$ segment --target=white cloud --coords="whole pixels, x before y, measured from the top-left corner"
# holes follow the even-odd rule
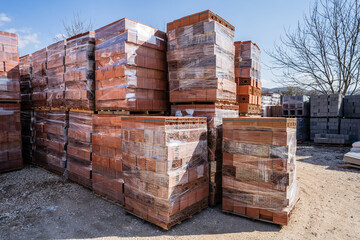
[[[3,26],[5,22],[11,22],[11,19],[4,13],[0,13],[0,26]]]
[[[6,29],[7,32],[16,33],[18,34],[19,48],[20,49],[24,48],[28,45],[30,44],[34,44],[36,48],[38,46],[40,45],[37,45],[41,43],[39,39],[38,40],[38,35],[37,33],[33,33],[32,34],[31,29],[27,28],[18,29],[14,28],[9,28],[11,29]]]

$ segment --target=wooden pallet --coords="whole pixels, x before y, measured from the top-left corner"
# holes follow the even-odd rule
[[[108,197],[104,195],[99,194],[93,191],[93,192],[95,195],[96,196],[104,200],[120,207],[124,208],[125,203],[120,201],[115,201],[111,198]]]
[[[192,218],[194,215],[199,213],[206,208],[207,208],[208,204],[208,199],[205,199],[189,207],[185,208],[185,209],[178,213],[179,215],[176,219],[169,223],[161,222],[162,221],[151,218],[153,219],[144,219],[140,216],[137,215],[133,210],[129,208],[128,208],[125,203],[125,209],[128,213],[133,215],[143,220],[143,221],[147,221],[161,228],[166,231],[170,230],[173,227],[188,219]]]
[[[78,175],[68,171],[68,179],[75,183],[80,185],[92,191],[92,180],[90,179],[86,179],[82,177],[78,176]]]
[[[293,212],[295,208],[296,203],[289,213],[284,212],[280,214],[275,212],[264,209],[257,208],[243,207],[239,207],[237,208],[245,213],[243,214],[242,214],[238,212],[237,213],[230,211],[222,209],[223,212],[226,213],[240,216],[255,220],[276,224],[283,226],[287,225]],[[296,202],[300,199],[298,197],[298,199]]]
[[[100,111],[95,111],[96,114],[105,115],[141,115],[165,115],[165,111],[138,111],[120,110],[98,110]]]
[[[338,167],[345,168],[353,168],[359,170],[360,170],[360,165],[353,164],[349,163],[345,164],[339,164]]]

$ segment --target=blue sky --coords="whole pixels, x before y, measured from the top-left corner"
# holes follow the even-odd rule
[[[271,51],[275,41],[279,41],[280,37],[284,33],[284,29],[295,28],[298,22],[308,10],[315,0],[254,0],[250,1],[240,0],[236,1],[190,0],[173,1],[157,0],[150,1],[138,0],[109,0],[95,1],[89,0],[35,1],[21,1],[11,0],[0,4],[0,30],[19,33],[19,50],[21,56],[35,51],[53,43],[55,35],[63,33],[62,20],[70,21],[74,13],[80,12],[82,19],[92,19],[95,29],[122,18],[126,17],[165,31],[167,23],[187,15],[209,9],[222,17],[235,26],[235,40],[251,40],[258,44],[262,51],[262,60],[263,64],[262,75],[263,87],[275,87],[274,81],[276,77],[269,68],[265,67],[265,64],[271,67],[271,60],[264,50]]]

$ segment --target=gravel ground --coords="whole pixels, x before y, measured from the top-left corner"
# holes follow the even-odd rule
[[[127,215],[123,209],[96,196],[90,191],[61,177],[38,168],[29,166],[19,171],[0,174],[0,239],[83,239],[92,238],[113,239],[117,238],[138,239],[254,239],[360,239],[360,171],[337,167],[342,161],[343,154],[347,152],[350,148],[330,147],[323,147],[308,145],[300,145],[297,152],[298,179],[300,183],[300,200],[297,204],[288,226],[283,227],[227,214],[221,213],[221,207],[209,208],[205,210],[167,232],[151,224],[145,222],[131,215]]]

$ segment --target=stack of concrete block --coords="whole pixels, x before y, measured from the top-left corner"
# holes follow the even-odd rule
[[[62,40],[49,46],[46,48],[47,56],[46,68],[47,82],[47,106],[54,108],[65,108],[65,83],[64,79],[65,65],[64,65],[66,41]]]
[[[349,118],[345,119],[341,119],[340,130],[340,134],[346,135],[350,135],[352,140],[355,141],[359,141],[360,139],[360,119],[352,119]]]
[[[351,96],[345,96],[344,101],[344,117],[351,118],[360,118],[360,95],[353,95]]]
[[[311,118],[310,121],[310,139],[314,141],[315,135],[316,134],[326,133],[331,134],[337,134],[339,133],[340,125],[340,118]]]
[[[95,34],[92,32],[87,32],[85,33],[76,35],[66,40],[65,72],[64,76],[65,86],[65,91],[66,107],[71,109],[94,110],[95,98]]]
[[[304,118],[298,117],[297,120],[297,132],[296,130],[297,136],[297,140],[300,141],[304,141],[309,140],[310,136],[310,118]]]
[[[285,117],[309,117],[310,113],[310,109],[309,96],[308,96],[302,95],[304,96],[284,96],[282,97],[283,115]]]
[[[125,209],[129,212],[164,229],[168,229],[202,210],[208,206],[209,184],[208,180],[207,143],[206,131],[207,127],[206,118],[194,117],[172,117],[130,116],[122,118],[122,152],[125,186]]]
[[[32,70],[31,89],[31,93],[32,107],[39,108],[43,108],[47,106],[47,86],[46,67],[47,55],[46,48],[45,48],[32,53]]]
[[[338,134],[315,134],[314,142],[316,143],[325,144],[350,144],[353,142],[350,135]]]
[[[91,111],[87,112],[84,111],[78,112],[75,110],[70,110],[69,115],[68,139],[67,152],[67,165],[68,175],[69,179],[73,181],[91,189],[92,187],[91,171],[92,149],[92,118],[93,114]]]
[[[327,95],[311,96],[310,107],[310,113],[311,117],[342,117],[343,115],[343,99],[342,95],[338,94],[330,94],[332,95]]]
[[[95,34],[96,44],[95,49],[96,71],[96,84],[95,101],[96,110],[117,110],[140,111],[166,111],[168,99],[167,92],[167,82],[166,73],[167,69],[166,58],[166,34],[156,29],[140,23],[124,18],[101,28],[95,30]]]

